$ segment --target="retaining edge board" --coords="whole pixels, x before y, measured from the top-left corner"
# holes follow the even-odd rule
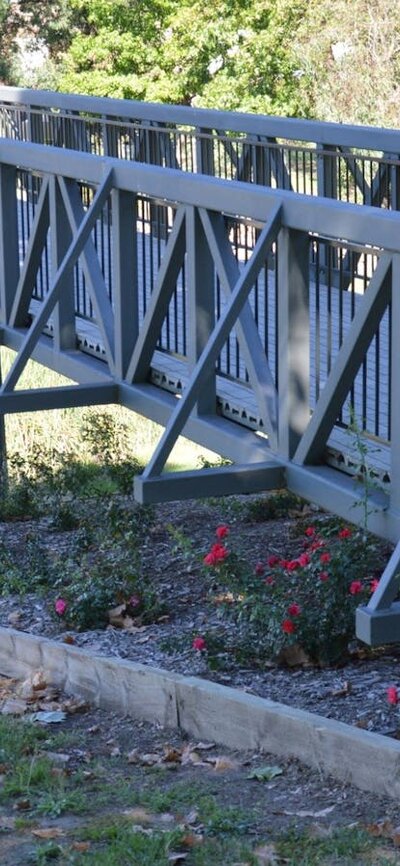
[[[0,674],[17,678],[25,678],[38,669],[44,669],[50,683],[101,708],[120,712],[135,718],[173,728],[180,728],[194,738],[211,740],[234,749],[265,751],[280,756],[297,758],[305,764],[365,790],[400,799],[400,742],[377,734],[358,729],[346,724],[195,677],[188,677],[134,662],[95,655],[77,647],[0,626]]]

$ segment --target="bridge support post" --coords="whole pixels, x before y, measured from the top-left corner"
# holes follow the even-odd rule
[[[300,440],[310,421],[310,403],[309,392],[310,370],[310,325],[309,302],[309,238],[307,233],[282,227],[278,240],[278,283],[279,293],[278,316],[278,344],[279,348],[278,369],[279,421],[279,453],[289,460],[293,457]]]

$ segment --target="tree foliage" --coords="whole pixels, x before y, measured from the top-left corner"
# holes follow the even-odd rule
[[[208,4],[195,0],[51,0],[0,0],[0,76],[12,83],[48,85],[65,91],[167,102],[232,110],[315,117],[343,122],[358,122],[392,126],[400,124],[400,22],[395,3],[389,0],[336,0],[333,13],[331,0],[217,0]],[[21,35],[35,44],[44,44],[48,50],[48,60],[36,78],[28,82],[23,63],[15,64],[16,51]]]

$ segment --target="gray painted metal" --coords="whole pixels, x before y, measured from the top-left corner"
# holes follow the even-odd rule
[[[0,413],[87,403],[118,402],[164,423],[166,430],[136,489],[143,501],[194,494],[195,475],[165,477],[161,472],[177,436],[184,433],[233,459],[239,464],[225,471],[199,475],[198,488],[204,493],[266,488],[279,483],[351,519],[361,522],[360,489],[353,480],[329,467],[319,465],[328,436],[391,297],[393,301],[392,314],[398,316],[397,283],[400,248],[400,214],[321,198],[187,174],[157,166],[127,164],[119,160],[18,142],[0,141],[0,190],[4,196],[0,208],[4,216],[4,201],[14,214],[18,192],[15,165],[43,178],[20,275],[15,269],[15,225],[8,250],[5,223],[0,235],[0,258],[4,259],[1,305],[1,341],[19,352],[0,392]],[[312,408],[310,392],[310,247],[321,240],[321,234],[335,244],[358,244],[361,250],[375,249],[380,261],[368,276],[365,297],[360,299],[325,386]],[[179,400],[148,383],[150,368],[172,295],[178,288],[183,265],[189,274],[187,288],[189,350],[185,359],[188,381]],[[232,331],[236,333],[265,428],[262,437],[218,417],[216,394],[217,359]],[[146,311],[140,310],[137,225],[140,208],[168,208],[173,225],[164,242],[157,236],[159,259],[152,293]],[[249,294],[278,246],[277,335],[278,369],[272,372],[272,358],[261,342]],[[103,351],[102,360],[89,357],[78,346],[71,268],[80,261],[93,309],[91,319],[98,332]],[[69,388],[28,393],[14,389],[29,357],[36,358],[79,382]],[[398,491],[372,494],[371,528],[396,542],[400,535]],[[93,234],[111,199],[112,210],[111,285],[105,280]],[[52,246],[52,280],[47,294],[32,307],[33,280],[49,233]],[[244,233],[249,219],[258,238],[244,261],[234,259],[230,234],[232,225]],[[384,604],[391,603],[398,560],[384,574]],[[393,473],[398,477],[400,439],[390,439]],[[215,313],[215,282],[218,278],[224,294],[218,319]],[[398,372],[393,371],[391,402],[398,393]],[[395,431],[399,430],[398,408],[390,407]],[[369,607],[368,618],[381,617],[381,608]],[[390,331],[393,368],[395,356],[395,331]],[[82,181],[89,198],[82,199]]]

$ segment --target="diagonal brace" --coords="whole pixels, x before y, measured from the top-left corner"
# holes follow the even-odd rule
[[[49,318],[59,298],[66,270],[73,267],[86,244],[89,238],[94,225],[108,197],[113,185],[113,171],[111,168],[96,193],[92,205],[85,215],[77,233],[73,239],[65,256],[55,276],[53,284],[43,302],[40,310],[29,330],[18,354],[6,378],[0,394],[13,390],[34,349]]]
[[[153,477],[161,472],[174,444],[189,416],[196,402],[200,390],[215,367],[217,359],[230,332],[234,326],[248,295],[260,266],[259,262],[276,238],[281,226],[281,214],[282,206],[279,202],[275,207],[255,246],[253,254],[240,276],[222,317],[218,321],[197,363],[194,368],[188,385],[181,400],[179,400],[152,458],[145,469],[142,477]]]

